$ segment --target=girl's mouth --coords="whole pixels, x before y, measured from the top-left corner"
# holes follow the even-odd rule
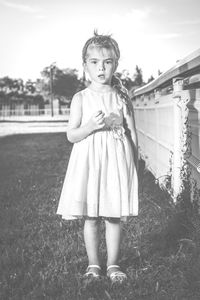
[[[98,74],[98,78],[104,79],[105,77],[105,75],[104,74],[100,74],[99,76]]]

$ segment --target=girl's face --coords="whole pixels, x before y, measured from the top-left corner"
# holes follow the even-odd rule
[[[115,71],[117,67],[117,62],[114,54],[112,50],[113,49],[101,48],[93,46],[89,46],[87,52],[86,58],[86,62],[84,64],[84,69],[86,73],[88,73],[89,76],[93,84],[94,83],[100,85],[110,85],[113,74]]]

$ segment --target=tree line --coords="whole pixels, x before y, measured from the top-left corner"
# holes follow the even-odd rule
[[[60,69],[54,65],[49,66],[51,67],[46,67],[42,70],[41,74],[41,78],[37,79],[36,81],[28,80],[25,82],[21,79],[13,79],[7,76],[0,79],[0,104],[4,103],[8,104],[18,102],[40,104],[48,103],[50,95],[52,95],[59,100],[60,104],[69,104],[74,94],[79,91],[85,88],[87,84],[83,75],[81,78],[78,74],[78,70],[68,68],[64,69]],[[117,76],[121,79],[125,87],[129,90],[137,88],[145,84],[143,78],[142,69],[136,65],[134,74],[131,76],[127,69],[121,72],[117,72]],[[154,79],[152,75],[147,82],[149,82]]]

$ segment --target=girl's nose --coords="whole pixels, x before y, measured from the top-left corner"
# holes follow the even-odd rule
[[[104,68],[104,63],[100,63],[99,66],[99,70],[101,70],[99,71],[104,70],[105,66]]]

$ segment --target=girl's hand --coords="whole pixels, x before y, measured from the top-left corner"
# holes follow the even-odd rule
[[[98,111],[94,113],[89,121],[89,126],[91,126],[92,130],[97,130],[103,128],[105,125],[104,119],[105,115],[102,111],[98,110],[100,111]]]

